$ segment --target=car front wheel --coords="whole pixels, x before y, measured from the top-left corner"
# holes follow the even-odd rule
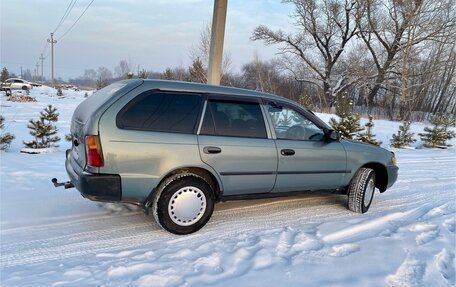
[[[193,174],[180,174],[172,177],[159,187],[155,196],[152,208],[154,216],[158,224],[166,230],[175,234],[187,234],[195,232],[204,226],[209,220],[213,212],[215,200],[214,194],[209,184],[202,178]]]
[[[360,168],[352,180],[349,186],[348,191],[348,208],[352,211],[359,213],[363,213],[367,212],[372,202],[376,185],[376,179],[374,170],[369,168]]]

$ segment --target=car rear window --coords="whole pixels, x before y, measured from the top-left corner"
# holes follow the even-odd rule
[[[261,109],[259,103],[219,101],[212,100],[208,102],[200,133],[204,135],[233,136],[238,137],[267,138],[267,134]]]
[[[149,91],[141,94],[127,104],[117,115],[117,127],[124,129],[128,129],[167,132],[193,133],[196,125],[202,102],[201,95],[197,94],[172,92]]]

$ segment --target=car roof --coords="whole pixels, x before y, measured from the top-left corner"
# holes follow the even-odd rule
[[[163,90],[189,92],[210,93],[219,94],[234,95],[242,97],[259,98],[265,98],[267,99],[291,103],[296,105],[297,103],[283,97],[271,94],[258,91],[238,88],[223,86],[212,85],[201,83],[196,83],[176,81],[162,80],[148,80],[144,80],[144,84],[152,88]]]

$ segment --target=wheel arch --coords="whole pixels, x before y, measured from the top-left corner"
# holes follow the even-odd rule
[[[381,191],[379,192],[383,192],[387,189],[388,179],[388,175],[386,167],[382,164],[378,162],[369,162],[360,167],[361,168],[369,168],[374,170],[376,177],[376,187]]]
[[[189,166],[191,167],[181,167],[173,170],[167,173],[159,182],[156,187],[158,187],[165,181],[169,178],[177,174],[182,174],[187,173],[194,174],[202,178],[209,184],[214,193],[215,198],[217,202],[221,197],[223,190],[221,183],[217,177],[210,171],[202,167]]]

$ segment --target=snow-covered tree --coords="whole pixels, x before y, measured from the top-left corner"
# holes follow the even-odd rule
[[[14,140],[15,136],[9,133],[2,133],[4,132],[0,133],[0,150],[4,150],[8,149],[9,146],[12,141]],[[0,129],[3,130],[4,126],[4,118],[1,114],[0,116]]]
[[[280,125],[288,127],[292,125],[293,121],[292,117],[289,113],[289,110],[286,110],[281,113],[282,117],[278,119],[278,125]]]
[[[339,132],[342,137],[349,139],[353,139],[355,135],[364,129],[360,125],[360,116],[352,111],[352,101],[345,96],[347,95],[339,96],[339,101],[335,102],[336,110],[336,115],[340,118],[339,121],[337,119],[333,118],[330,119],[330,124],[335,130]]]
[[[44,110],[40,112],[40,118],[37,120],[30,119],[27,126],[30,130],[30,135],[34,136],[34,140],[30,141],[25,141],[23,142],[26,147],[35,149],[40,148],[48,148],[55,145],[60,139],[57,135],[58,129],[52,124],[58,121],[58,116],[57,109],[51,105],[48,105]]]
[[[401,148],[409,146],[409,145],[417,140],[413,138],[414,133],[409,132],[410,126],[410,122],[404,122],[403,125],[399,126],[399,129],[397,133],[392,135],[391,144],[393,147],[397,148]]]
[[[60,86],[57,88],[56,96],[57,95],[59,97],[63,97],[63,92]]]
[[[447,140],[451,140],[452,138],[456,137],[456,132],[449,128],[456,125],[456,119],[454,116],[448,115],[437,114],[430,117],[429,121],[434,127],[424,127],[424,133],[419,133],[419,135],[424,142],[425,142],[424,146],[429,147],[446,147],[451,146],[445,142],[447,142]]]
[[[57,108],[53,107],[52,105],[48,105],[44,110],[40,112],[40,118],[42,118],[50,123],[53,122],[57,122],[58,120],[59,113],[57,113]]]
[[[357,136],[357,140],[367,143],[375,145],[380,146],[382,142],[375,139],[375,134],[372,133],[372,129],[374,125],[373,120],[373,118],[370,114],[368,117],[369,121],[364,125],[365,130],[361,132],[359,132]]]

